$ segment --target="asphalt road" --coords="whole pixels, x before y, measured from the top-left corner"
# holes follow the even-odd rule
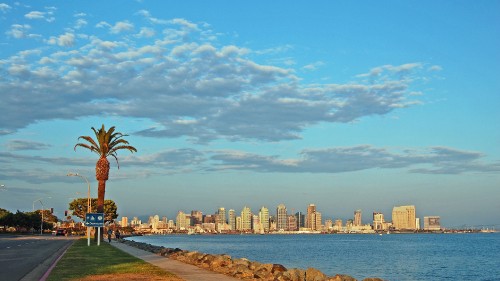
[[[10,236],[0,235],[0,280],[4,281],[25,280],[39,280],[45,273],[52,264],[64,251],[67,247],[73,243],[74,238],[57,236]]]

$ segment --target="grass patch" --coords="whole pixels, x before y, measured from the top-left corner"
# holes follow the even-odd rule
[[[48,281],[69,280],[165,280],[178,281],[183,280],[170,273],[165,271],[160,268],[122,251],[106,243],[101,243],[100,247],[95,244],[87,245],[87,239],[79,239],[68,249],[66,253],[56,266],[49,276]]]

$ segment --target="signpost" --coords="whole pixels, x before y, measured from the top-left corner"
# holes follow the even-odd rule
[[[104,213],[86,213],[85,225],[88,227],[98,227],[98,237],[97,241],[98,247],[100,244],[100,235],[101,227],[104,227]],[[88,244],[90,244],[90,236],[88,236]]]

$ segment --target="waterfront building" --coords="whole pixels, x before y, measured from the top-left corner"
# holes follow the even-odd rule
[[[420,225],[420,218],[416,218],[416,228],[417,230],[421,228]]]
[[[203,223],[203,213],[200,211],[196,210],[192,210],[191,212],[191,216],[193,225],[197,225]]]
[[[437,231],[441,230],[440,219],[440,217],[438,216],[424,216],[424,230],[429,231]]]
[[[315,216],[316,208],[315,204],[309,204],[307,208],[306,220],[305,225],[306,228],[312,229],[315,223]]]
[[[353,226],[361,226],[362,224],[362,211],[358,209],[354,213],[354,217]]]
[[[297,223],[296,216],[292,215],[288,215],[287,218],[287,227],[288,231],[297,231],[298,229]]]
[[[261,224],[259,215],[252,215],[252,228],[254,233],[264,233],[264,231],[262,223]]]
[[[300,212],[295,213],[295,215],[297,223],[297,227],[298,229],[306,227],[305,226],[305,215],[304,213],[299,211]]]
[[[265,207],[263,205],[259,211],[259,221],[262,225],[262,227],[265,232],[269,232],[270,226],[269,221],[269,209]]]
[[[132,221],[130,223],[131,226],[134,227],[140,226],[142,223],[142,221],[137,218],[139,217],[133,217]]]
[[[215,225],[216,220],[215,215],[205,215],[203,218],[203,223],[213,223]]]
[[[333,229],[336,231],[340,231],[338,232],[342,231],[343,224],[341,219],[336,219],[334,223]]]
[[[180,211],[177,213],[176,220],[176,226],[177,230],[184,230],[188,228],[190,222],[191,221],[187,219],[187,215],[182,211]]]
[[[229,220],[229,224],[230,230],[236,230],[236,216],[235,211],[234,209],[230,209],[228,212]]]
[[[237,216],[236,219],[236,230],[237,230],[241,231],[242,229],[242,223],[241,216]]]
[[[384,227],[384,223],[385,223],[384,219],[384,215],[382,213],[378,212],[373,212],[373,230],[378,231],[385,230]]]
[[[332,219],[326,219],[325,222],[325,229],[329,230],[333,229],[333,223]]]
[[[415,230],[417,229],[416,224],[416,210],[414,205],[410,205],[406,206],[396,206],[393,208],[392,215],[392,223],[394,228],[400,230]]]
[[[128,225],[128,217],[122,217],[121,222],[121,226],[123,227],[127,227]]]
[[[282,230],[286,230],[288,229],[287,220],[287,215],[288,217],[286,206],[283,204],[279,204],[276,211],[277,213],[277,217],[276,215],[277,221],[277,229],[278,231]]]
[[[216,223],[219,224],[225,224],[227,223],[226,216],[226,212],[224,207],[220,207],[217,212],[217,218]]]
[[[245,205],[241,212],[241,230],[244,231],[251,230],[252,228],[252,213],[250,208],[246,206]]]
[[[168,220],[168,228],[170,229],[174,229],[175,227],[175,225],[174,220]]]

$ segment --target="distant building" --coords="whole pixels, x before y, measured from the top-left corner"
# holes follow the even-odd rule
[[[292,215],[288,215],[287,218],[287,222],[288,230],[291,231],[297,231],[298,229],[297,223],[296,216]]]
[[[203,224],[203,213],[200,211],[196,210],[192,210],[191,212],[191,216],[193,225]]]
[[[225,224],[227,223],[226,216],[226,211],[224,207],[220,207],[217,212],[216,220],[216,224]]]
[[[259,211],[259,221],[262,225],[262,227],[263,231],[268,232],[269,232],[270,227],[269,218],[269,209],[265,207],[263,205]]]
[[[440,217],[438,216],[425,216],[424,219],[424,230],[431,231],[436,231],[441,230],[440,219]]]
[[[128,225],[128,217],[122,217],[121,222],[121,226],[123,227],[127,227]]]
[[[314,204],[310,204],[307,208],[306,227],[313,231],[317,230],[321,230],[322,224],[322,220],[321,213],[317,211],[316,207]]]
[[[392,224],[395,229],[402,230],[415,230],[417,229],[416,224],[416,211],[415,206],[411,205],[407,206],[396,206],[393,208],[392,215]]]
[[[342,231],[342,226],[343,228],[342,221],[341,219],[336,219],[334,223],[333,229],[337,231]]]
[[[283,204],[279,204],[281,205],[278,205],[276,210],[277,214],[276,219],[277,217],[277,230],[288,230],[287,219],[288,214],[287,213],[287,209],[285,205]]]
[[[176,218],[176,228],[179,230],[184,230],[188,228],[190,220],[187,220],[187,216],[184,212],[180,211],[178,211]]]
[[[305,217],[304,213],[299,211],[295,215],[297,222],[297,229],[304,228],[305,226]]]
[[[230,209],[228,212],[229,218],[229,226],[231,230],[236,230],[236,216],[235,211],[234,209]]]
[[[384,219],[384,215],[381,213],[377,212],[373,212],[373,230],[377,231],[384,230],[384,224],[385,220]]]
[[[360,210],[356,210],[354,213],[354,217],[353,226],[361,226],[362,224],[362,211]]]
[[[250,208],[246,206],[242,209],[241,214],[241,230],[243,231],[247,231],[252,229],[252,213]]]

